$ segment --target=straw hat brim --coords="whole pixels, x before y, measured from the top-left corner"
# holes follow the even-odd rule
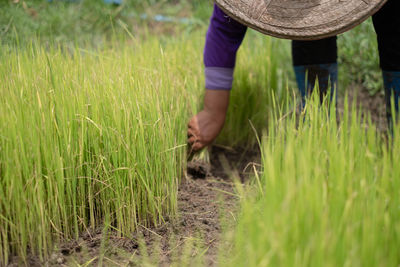
[[[358,25],[381,8],[385,4],[386,0],[215,0],[218,6],[225,12],[234,19],[252,28],[265,34],[281,38],[297,40],[314,40],[321,39],[342,33]]]

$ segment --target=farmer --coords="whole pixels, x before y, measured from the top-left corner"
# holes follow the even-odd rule
[[[188,142],[193,151],[197,151],[212,143],[223,127],[228,107],[230,91],[232,87],[233,77],[237,51],[241,44],[246,32],[247,27],[239,23],[228,16],[215,4],[206,38],[204,53],[205,75],[205,84],[206,90],[204,98],[204,107],[198,114],[192,117],[188,125]],[[323,95],[330,88],[334,91],[337,87],[338,72],[337,57],[337,36],[314,41],[292,41],[292,51],[293,63],[297,84],[303,101],[314,87],[317,77],[320,91]],[[391,122],[390,107],[390,100],[392,95],[394,96],[395,110],[399,109],[398,103],[400,92],[400,17],[397,13],[400,9],[400,0],[388,0],[380,10],[373,15],[373,23],[377,35],[381,68],[383,74],[388,121]]]

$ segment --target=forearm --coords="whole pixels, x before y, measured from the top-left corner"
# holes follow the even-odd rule
[[[230,90],[216,90],[208,89],[205,91],[204,100],[204,105],[203,110],[207,112],[213,116],[216,119],[224,121],[229,104],[229,102]]]
[[[223,12],[219,7],[215,5],[206,37],[206,41],[204,51],[204,60],[205,70],[206,88],[212,90],[230,90],[232,87],[233,75],[236,59],[236,55],[246,33],[247,27],[232,19]]]

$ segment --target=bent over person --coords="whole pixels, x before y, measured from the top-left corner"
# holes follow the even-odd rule
[[[193,151],[197,151],[212,143],[222,129],[224,124],[229,102],[230,91],[232,87],[234,70],[237,51],[243,41],[247,27],[229,16],[215,4],[207,33],[204,51],[205,79],[205,85],[206,89],[203,109],[191,119],[188,125],[188,142]],[[337,87],[338,72],[337,57],[337,36],[314,41],[292,41],[292,50],[293,64],[297,83],[303,103],[318,81],[319,88],[322,96],[330,87],[332,96]],[[399,109],[400,83],[400,17],[397,13],[400,9],[400,0],[388,0],[380,10],[372,16],[374,26],[377,36],[380,60],[384,83],[388,122],[391,123],[391,97],[394,96],[394,106],[397,113]]]

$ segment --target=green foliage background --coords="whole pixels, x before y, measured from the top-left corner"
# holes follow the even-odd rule
[[[172,32],[176,35],[186,34],[198,30],[205,32],[212,9],[212,0],[198,0],[185,1],[153,0],[140,1],[136,0],[125,0],[122,6],[109,5],[100,0],[83,0],[74,2],[57,0],[50,2],[43,0],[8,0],[0,2],[0,41],[2,45],[25,45],[34,39],[38,39],[42,42],[73,46],[88,46],[96,48],[106,46],[109,40],[118,35],[128,35],[128,32],[136,36],[152,31],[153,23],[151,18],[158,14],[175,18],[187,18],[191,21],[187,24],[179,23],[166,23],[158,28],[157,34],[163,39],[164,33],[168,35]],[[371,95],[382,92],[382,81],[378,63],[378,58],[376,38],[371,21],[369,20],[358,27],[340,36],[338,40],[340,69],[341,91],[355,83],[359,84],[368,89]],[[145,13],[148,19],[140,18]]]

